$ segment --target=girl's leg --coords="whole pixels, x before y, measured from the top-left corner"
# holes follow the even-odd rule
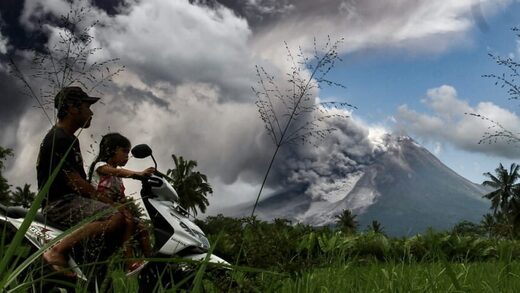
[[[141,247],[142,250],[145,257],[150,257],[152,254],[152,250],[149,232],[147,228],[141,223],[137,223],[137,236],[138,236]]]
[[[133,261],[127,260],[134,256],[133,253],[132,236],[133,238],[136,227],[134,222],[131,216],[131,213],[125,209],[126,210],[123,214],[125,215],[125,221],[126,223],[125,228],[123,232],[123,256],[126,260],[127,265],[130,266],[135,262]]]

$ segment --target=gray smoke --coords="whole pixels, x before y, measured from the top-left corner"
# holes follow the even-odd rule
[[[198,161],[200,171],[207,174],[216,188],[215,201],[244,201],[254,197],[274,149],[254,106],[255,97],[251,90],[257,79],[253,65],[261,65],[282,81],[290,68],[282,41],[287,41],[292,49],[301,45],[305,53],[313,47],[313,37],[317,35],[319,48],[329,33],[333,38],[342,36],[346,38],[341,53],[370,48],[406,48],[415,52],[428,52],[433,48],[443,50],[459,43],[473,24],[470,11],[473,0],[432,2],[405,0],[388,3],[374,0],[360,1],[220,1],[221,5],[202,5],[200,1],[149,0],[145,1],[110,1],[104,9],[99,0],[93,7],[89,2],[74,0],[73,4],[91,8],[85,20],[97,20],[101,24],[92,33],[95,38],[95,45],[104,48],[89,58],[91,62],[117,58],[127,69],[102,90],[104,99],[93,107],[95,115],[91,128],[82,132],[81,140],[86,163],[92,160],[98,139],[108,131],[117,131],[129,137],[134,144],[147,143],[152,146],[163,170],[174,166],[169,155],[173,153]],[[354,119],[329,121],[330,126],[338,129],[317,147],[310,145],[295,145],[283,148],[276,161],[268,182],[268,192],[286,184],[326,184],[326,175],[350,173],[370,161],[378,147],[370,138],[371,129]],[[16,95],[20,88],[5,72],[0,78],[3,86],[1,100],[11,106],[0,109],[3,129],[0,138],[1,144],[14,148],[16,159],[5,173],[12,184],[35,183],[34,164],[39,143],[50,125],[35,103]],[[44,43],[50,47],[57,42],[60,29],[52,21],[40,31],[36,21],[39,17],[58,16],[69,11],[68,1],[26,0],[17,19],[25,31],[45,33]],[[13,47],[14,54],[31,59],[26,50]],[[134,161],[129,168],[141,168],[150,163]],[[491,1],[484,1],[483,13],[490,13]],[[11,45],[21,43],[13,41],[9,33],[2,33]],[[317,97],[321,93],[317,90],[312,94]],[[45,86],[36,82],[35,87]],[[3,60],[0,68],[6,68]]]

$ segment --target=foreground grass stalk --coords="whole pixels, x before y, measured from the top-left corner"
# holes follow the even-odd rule
[[[251,215],[253,218],[260,197],[264,187],[267,179],[279,150],[285,142],[286,135],[288,130],[292,123],[295,118],[295,114],[299,111],[302,100],[308,93],[310,84],[313,81],[316,74],[321,68],[324,61],[328,57],[330,53],[328,51],[318,62],[304,86],[300,88],[300,93],[298,97],[296,102],[293,107],[290,115],[282,131],[280,136],[276,142],[276,146],[275,151],[271,159],[258,194],[255,201]],[[277,125],[278,124],[278,120],[275,113],[274,117],[276,118]]]
[[[47,243],[34,253],[30,256],[21,264],[17,266],[17,268],[8,275],[3,282],[0,287],[4,289],[12,282],[16,279],[16,277],[34,261],[44,253],[47,249],[51,247],[65,237],[80,228],[84,225],[91,222],[96,220],[118,209],[114,206],[113,208],[100,212],[90,217],[85,219],[79,223],[63,232],[59,236]]]
[[[63,165],[66,157],[67,157],[73,146],[73,144],[71,144],[68,149],[64,156],[60,161],[57,167],[53,171],[51,175],[43,187],[38,193],[25,218],[20,227],[16,233],[0,263],[0,272],[5,272],[10,261],[16,248],[19,247],[25,234],[37,213],[38,209],[39,209],[44,198],[48,193],[51,185],[57,176]],[[8,284],[6,280],[12,280],[11,276],[8,273],[0,282],[0,288],[5,289]],[[78,139],[76,138],[74,142]]]
[[[193,286],[193,291],[191,292],[203,292],[203,288],[202,283],[204,274],[206,270],[211,256],[222,234],[219,234],[216,241],[215,242],[207,253],[205,259],[202,261],[200,266],[196,273]]]

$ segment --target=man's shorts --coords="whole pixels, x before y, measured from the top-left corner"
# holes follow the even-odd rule
[[[67,194],[60,199],[50,203],[44,208],[44,212],[49,220],[65,228],[69,228],[77,224],[83,220],[100,213],[103,213],[103,215],[94,219],[93,221],[106,220],[116,212],[110,205],[94,199],[88,198],[75,194]]]

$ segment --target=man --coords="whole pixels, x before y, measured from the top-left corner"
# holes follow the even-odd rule
[[[54,98],[54,105],[57,110],[58,123],[47,133],[41,144],[37,164],[38,185],[41,190],[53,171],[64,157],[66,159],[51,186],[49,192],[43,202],[43,210],[49,220],[68,228],[97,213],[111,209],[112,200],[106,196],[96,191],[94,187],[90,185],[86,179],[79,143],[74,134],[79,128],[89,128],[93,114],[89,106],[99,101],[98,97],[90,97],[79,87],[64,87]],[[125,221],[124,208],[119,211],[110,212],[106,215],[83,226],[64,238],[57,244],[43,254],[43,259],[55,269],[70,277],[76,276],[73,272],[67,269],[68,257],[69,252],[75,244],[84,239],[106,233],[110,235],[126,229],[127,221]],[[70,146],[71,148],[67,155]]]

